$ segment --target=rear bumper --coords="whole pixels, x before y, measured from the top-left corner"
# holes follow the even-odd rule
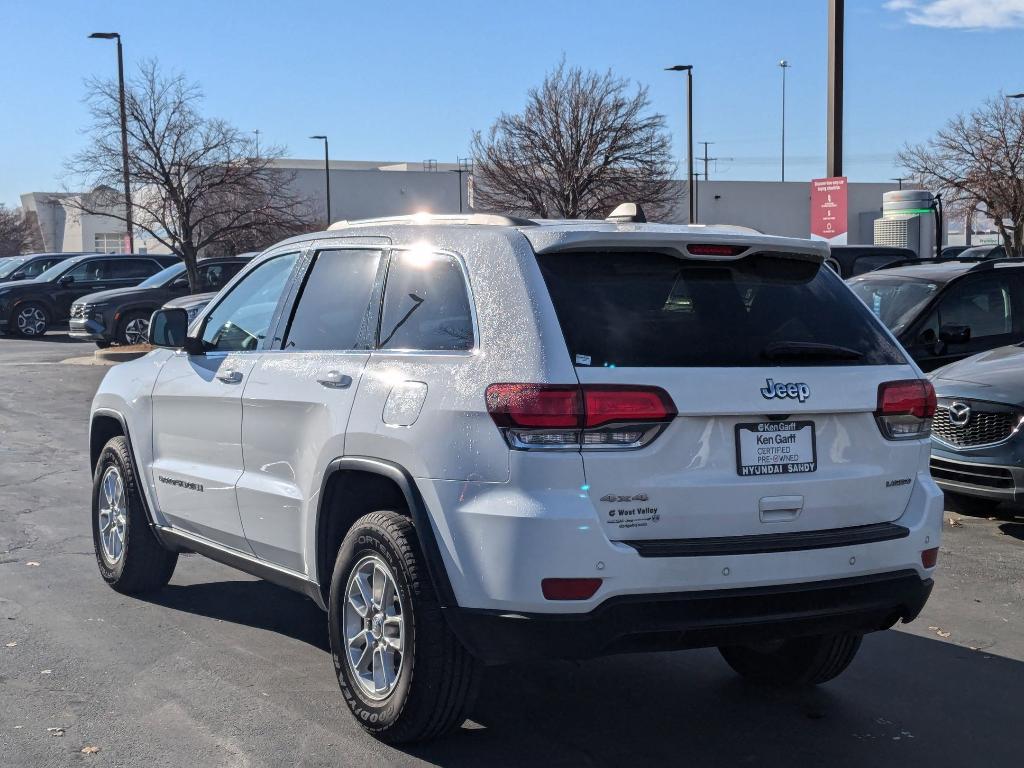
[[[809,635],[845,632],[862,633],[886,629],[899,621],[910,622],[921,612],[934,583],[911,570],[891,573],[792,585],[611,598],[586,614],[551,615],[451,608],[445,610],[450,625],[470,652],[486,663],[497,664],[543,658],[584,658],[622,652],[690,648],[747,643]]]

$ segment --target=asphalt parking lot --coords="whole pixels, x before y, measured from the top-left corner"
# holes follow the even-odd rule
[[[792,766],[1021,765],[1020,721],[1024,684],[1024,509],[1003,508],[994,520],[948,513],[936,589],[922,616],[913,624],[868,637],[850,671],[829,685],[808,692],[778,693],[746,685],[733,675],[714,650],[623,656],[579,663],[556,662],[488,671],[472,720],[452,739],[402,750],[381,745],[364,734],[349,717],[334,680],[323,616],[310,600],[198,557],[183,557],[168,588],[146,600],[123,597],[105,586],[96,572],[88,517],[90,484],[86,446],[88,403],[106,368],[60,363],[92,352],[92,347],[53,333],[39,342],[0,338],[0,700],[0,766],[316,766],[361,764],[402,765],[631,765],[656,764]]]

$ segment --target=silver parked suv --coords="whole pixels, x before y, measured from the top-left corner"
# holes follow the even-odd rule
[[[183,308],[154,312],[149,337],[160,349],[109,371],[93,402],[90,444],[95,479],[91,520],[102,578],[123,593],[160,589],[171,578],[179,551],[194,551],[306,594],[326,610],[335,671],[346,702],[364,729],[389,742],[435,737],[461,724],[471,703],[481,665],[547,657],[580,658],[623,651],[717,646],[738,674],[773,684],[817,684],[837,676],[853,660],[863,634],[915,618],[929,595],[941,531],[942,495],[927,472],[935,391],[881,323],[822,262],[829,252],[820,244],[730,228],[649,225],[629,213],[608,221],[538,221],[479,215],[340,222],[330,230],[285,241],[253,260],[190,324]]]

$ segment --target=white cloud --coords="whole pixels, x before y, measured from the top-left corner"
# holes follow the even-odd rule
[[[902,12],[909,23],[928,27],[966,29],[998,29],[1024,26],[1024,0],[888,0],[883,4],[886,9],[897,12]]]

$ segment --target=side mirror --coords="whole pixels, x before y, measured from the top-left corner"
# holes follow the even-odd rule
[[[153,346],[176,349],[182,348],[186,344],[188,325],[188,314],[185,309],[177,308],[157,309],[152,315],[149,326],[149,341]]]
[[[939,337],[941,341],[947,344],[963,344],[969,342],[971,337],[971,327],[964,325],[943,325],[940,330]]]
[[[931,345],[935,344],[937,340],[935,331],[931,328],[926,328],[917,336],[917,344],[922,345]]]
[[[186,277],[181,277],[176,279],[171,283],[170,287],[174,289],[188,289],[189,285],[188,279],[186,275]]]
[[[58,279],[57,284],[62,287],[72,284],[76,281],[73,275],[64,275]]]

